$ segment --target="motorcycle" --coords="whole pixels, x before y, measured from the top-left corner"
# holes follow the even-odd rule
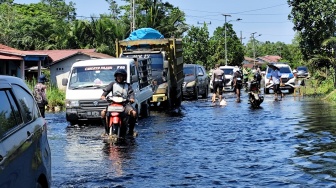
[[[122,97],[118,96],[109,96],[105,98],[109,104],[107,108],[106,115],[106,120],[105,129],[109,136],[111,136],[117,138],[117,139],[125,137],[128,129],[128,116],[125,112],[125,106],[129,101],[126,99]]]
[[[250,103],[252,107],[257,108],[261,106],[259,105],[263,102],[264,98],[265,97],[260,94],[260,90],[259,85],[257,80],[254,80],[250,82],[249,90],[248,94],[249,98],[249,103]]]

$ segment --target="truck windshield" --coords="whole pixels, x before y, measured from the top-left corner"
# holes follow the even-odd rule
[[[144,53],[142,54],[138,53],[136,54],[122,54],[121,57],[130,57],[147,58],[151,57],[151,66],[152,70],[163,70],[163,61],[164,63],[163,54],[161,53]]]
[[[69,89],[90,88],[100,88],[104,87],[116,79],[114,77],[114,72],[119,68],[126,69],[126,65],[109,65],[107,66],[91,66],[75,67],[73,68],[70,76],[69,85]]]

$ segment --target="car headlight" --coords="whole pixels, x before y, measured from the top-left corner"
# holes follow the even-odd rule
[[[196,80],[192,81],[186,84],[188,85],[185,86],[189,87],[192,87],[196,85],[196,81],[194,81]]]
[[[66,100],[66,107],[78,107],[79,105],[79,101],[77,100]]]

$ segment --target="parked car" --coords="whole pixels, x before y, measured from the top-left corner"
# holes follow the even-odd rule
[[[289,93],[293,93],[294,92],[295,82],[295,78],[291,68],[287,63],[273,63],[271,64],[277,67],[278,67],[281,75],[282,85],[280,85],[280,89],[283,90],[288,90]],[[264,92],[265,94],[269,94],[269,90],[273,90],[273,83],[271,80],[269,84],[269,81],[271,76],[272,68],[269,67],[271,66],[267,66],[266,71],[266,73],[264,81]]]
[[[233,91],[234,91],[233,82],[232,84],[233,80],[233,76],[236,71],[241,70],[236,66],[220,66],[220,69],[224,71],[225,79],[225,85],[223,89],[223,90],[228,92]],[[212,80],[214,79],[211,79],[210,82],[210,91],[213,92],[213,85]]]
[[[206,98],[208,97],[209,85],[209,78],[204,67],[202,65],[192,64],[184,64],[183,71],[185,77],[184,78],[183,87],[182,92],[183,90],[183,97],[192,97],[192,98],[197,100],[200,94],[202,98]]]
[[[307,67],[305,66],[300,66],[298,67],[297,68],[297,77],[300,78],[305,78],[309,76],[309,72]]]
[[[22,79],[15,77],[2,75],[0,78],[0,100],[1,98],[0,112],[0,187],[38,187],[47,188],[51,186],[51,154],[47,136],[47,127],[45,119],[41,115],[39,109],[31,91]]]

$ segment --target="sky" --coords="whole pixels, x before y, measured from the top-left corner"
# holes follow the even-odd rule
[[[211,37],[216,28],[224,25],[226,17],[226,21],[231,23],[238,37],[241,38],[243,43],[246,44],[254,34],[255,39],[261,42],[271,41],[272,42],[283,42],[287,44],[291,44],[295,34],[293,27],[293,23],[288,19],[291,9],[288,5],[286,0],[258,0],[254,1],[250,0],[163,0],[164,2],[168,2],[186,13],[186,24],[202,27],[205,22],[208,26],[209,32]],[[76,12],[79,19],[82,17],[98,16],[103,13],[108,13],[108,3],[104,0],[72,0],[75,4]],[[15,3],[25,4],[41,2],[40,0],[14,0]],[[116,0],[119,6],[125,4],[125,2],[120,0]],[[71,0],[65,0],[67,3]],[[222,16],[224,15],[229,15],[231,16]],[[242,19],[239,21],[236,19]]]

